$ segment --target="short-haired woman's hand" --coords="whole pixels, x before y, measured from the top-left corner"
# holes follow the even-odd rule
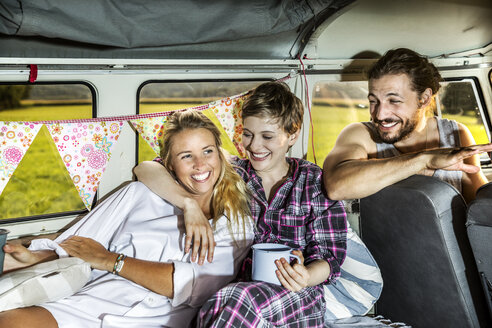
[[[21,244],[7,243],[3,249],[5,253],[4,268],[5,272],[17,269],[35,264],[38,260],[35,254]]]
[[[203,265],[206,256],[208,262],[212,262],[213,260],[214,251],[216,244],[214,240],[214,236],[213,231],[208,219],[206,218],[197,202],[191,199],[186,199],[183,211],[186,231],[185,248],[187,254],[190,250],[193,241],[193,247],[191,255],[191,258],[194,263],[197,259],[198,254],[198,265]]]
[[[301,260],[300,264],[296,259],[294,264],[292,266],[285,258],[275,261],[278,269],[276,272],[279,280],[283,286],[293,292],[297,292],[308,286],[308,282],[310,277],[309,271],[307,269],[304,265],[304,258],[302,252],[295,249],[292,253],[298,256]]]

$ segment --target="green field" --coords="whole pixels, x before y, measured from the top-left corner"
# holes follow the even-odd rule
[[[7,185],[0,197],[0,219],[14,218],[77,210],[81,210],[85,208],[81,201],[46,128],[43,127]],[[343,107],[313,106],[312,111],[314,127],[314,141],[317,163],[321,166],[325,157],[332,148],[339,133],[347,124],[356,121],[364,121],[369,119],[368,110]],[[91,117],[91,106],[76,105],[74,106],[38,106],[12,110],[6,110],[0,111],[0,120],[7,121],[17,121],[56,120]],[[484,127],[475,117],[463,116],[446,116],[447,118],[454,119],[463,123],[469,127],[477,143],[488,143]],[[144,113],[167,111],[197,106],[196,103],[182,103],[178,104],[142,104],[139,112]],[[140,137],[139,156],[139,161],[153,159],[155,154],[151,147]],[[234,146],[225,135],[223,139],[225,148],[231,153],[235,152]],[[314,161],[310,144],[307,159]],[[212,113],[206,111],[206,115],[216,120]]]
[[[365,121],[369,120],[369,113],[368,109],[360,109],[339,107],[323,106],[313,106],[311,110],[313,125],[314,136],[312,137],[314,141],[314,150],[316,157],[316,163],[320,166],[322,166],[324,159],[334,146],[337,136],[345,126],[353,122]],[[308,147],[307,160],[315,163],[311,141]]]

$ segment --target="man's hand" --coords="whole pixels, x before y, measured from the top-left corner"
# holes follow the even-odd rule
[[[213,261],[214,250],[216,245],[212,229],[208,219],[206,218],[198,204],[193,199],[187,199],[185,202],[183,211],[186,231],[185,250],[187,254],[190,250],[193,241],[193,247],[191,255],[191,258],[194,263],[197,259],[198,254],[198,265],[203,265],[206,256],[209,263]]]
[[[437,169],[452,170],[457,170],[472,174],[480,171],[480,167],[465,163],[464,160],[480,153],[492,151],[492,144],[483,144],[481,145],[476,145],[458,148],[444,148],[429,150],[424,153],[430,157],[427,163],[427,168],[433,170]]]

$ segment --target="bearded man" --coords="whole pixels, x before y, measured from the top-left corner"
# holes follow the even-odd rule
[[[338,137],[333,149],[326,158],[323,166],[324,182],[329,198],[336,200],[362,198],[372,194],[385,187],[415,174],[434,176],[448,182],[459,190],[467,201],[472,201],[478,188],[488,182],[480,168],[479,153],[492,151],[492,144],[476,145],[472,135],[466,126],[455,121],[434,117],[431,105],[440,86],[441,77],[436,67],[428,59],[409,49],[399,48],[387,52],[369,71],[369,96],[371,121],[351,124],[344,128]]]

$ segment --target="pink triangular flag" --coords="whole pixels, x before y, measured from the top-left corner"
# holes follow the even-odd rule
[[[242,145],[242,127],[243,129],[241,111],[243,103],[248,94],[244,93],[236,96],[224,98],[214,102],[210,103],[210,108],[218,119],[222,127],[235,146],[238,152],[240,157],[245,158],[245,151]]]
[[[164,127],[167,120],[167,114],[162,116],[156,117],[142,118],[129,120],[135,129],[141,136],[152,148],[158,156],[160,153],[160,141],[162,140]]]
[[[26,122],[0,122],[0,195],[16,169],[38,133],[43,124],[41,124]]]
[[[79,194],[87,209],[91,209],[92,203],[107,163],[111,156],[111,149],[115,144],[119,137],[123,125],[123,121],[102,121],[100,122],[68,123],[58,123],[44,124],[46,125],[73,182]]]

